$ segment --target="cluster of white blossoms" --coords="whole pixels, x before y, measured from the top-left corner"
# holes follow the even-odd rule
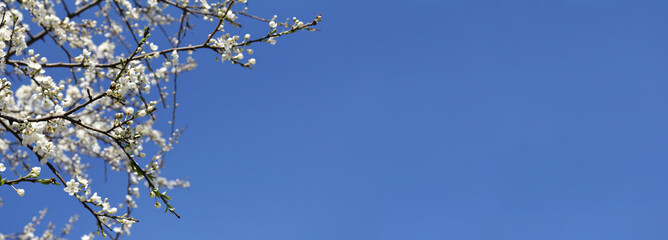
[[[183,73],[194,69],[197,65],[194,59],[196,51],[214,51],[218,60],[250,69],[257,63],[256,59],[248,56],[253,54],[252,44],[275,44],[278,37],[304,30],[315,31],[314,26],[321,21],[320,16],[306,23],[291,17],[280,23],[275,15],[267,19],[249,14],[245,0],[149,0],[141,1],[119,0],[5,0],[0,2],[0,108],[0,193],[12,188],[19,196],[30,195],[19,185],[41,183],[45,187],[58,187],[77,200],[90,214],[97,228],[81,238],[90,240],[97,234],[115,239],[130,234],[130,229],[138,220],[130,216],[142,191],[155,200],[155,206],[180,217],[163,189],[186,188],[191,184],[187,181],[161,176],[167,153],[174,147],[184,130],[176,128],[176,83]],[[127,183],[122,183],[126,196],[118,204],[92,190],[93,177],[87,173],[93,164],[127,175]],[[20,233],[0,235],[0,239],[37,239],[33,229],[43,217],[45,210]],[[261,23],[256,33],[239,32],[242,20]],[[38,239],[54,239],[52,226]],[[157,128],[159,120],[171,124],[170,129]],[[72,218],[65,228],[68,234],[76,218]],[[42,174],[42,165],[47,165],[48,174]],[[205,27],[196,30],[192,26]]]
[[[43,231],[42,235],[37,234],[36,228],[44,219],[48,209],[44,209],[39,211],[39,215],[32,218],[31,222],[25,225],[22,232],[11,234],[4,234],[0,233],[0,240],[10,239],[29,240],[52,239],[63,239],[62,236],[69,234],[74,224],[79,218],[76,216],[71,217],[68,222],[63,228],[60,232],[56,232],[54,223],[50,222],[47,229]],[[93,234],[88,234],[91,238],[87,239],[93,239]]]

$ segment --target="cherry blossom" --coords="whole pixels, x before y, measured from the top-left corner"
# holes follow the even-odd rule
[[[66,188],[65,186],[64,191],[68,193],[71,196],[78,192],[80,190],[79,187],[79,183],[75,181],[77,180],[72,179],[66,183]]]
[[[253,46],[260,44],[274,45],[279,37],[303,31],[316,31],[315,27],[321,20],[320,15],[305,23],[294,17],[280,21],[276,15],[270,18],[253,15],[248,9],[245,0],[197,0],[193,1],[161,0],[134,1],[124,0],[8,0],[0,2],[0,130],[0,173],[0,189],[10,186],[22,197],[26,191],[13,185],[40,183],[39,187],[57,187],[74,197],[89,214],[85,219],[96,222],[94,233],[116,239],[123,235],[129,235],[131,227],[139,222],[132,215],[142,191],[155,200],[154,206],[180,217],[164,189],[185,188],[191,186],[189,181],[162,175],[166,156],[175,146],[185,129],[177,125],[177,83],[185,73],[197,67],[196,55],[200,52],[214,52],[216,57],[202,60],[216,61],[248,69],[256,67]],[[98,177],[88,171],[94,163],[109,168],[111,174],[127,175],[127,182],[120,184],[126,193],[121,202],[111,202],[107,192],[94,192]],[[42,210],[39,216],[27,225],[23,232],[12,234],[11,238],[30,239],[35,237],[35,227],[47,212]],[[54,239],[49,227],[41,239]],[[64,228],[69,230],[78,218],[71,218]],[[170,127],[158,127],[160,121],[169,121]],[[80,238],[92,239],[95,234],[88,234]]]

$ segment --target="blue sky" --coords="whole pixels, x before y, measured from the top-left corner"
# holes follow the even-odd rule
[[[321,32],[300,34],[279,39],[276,46],[256,46],[257,65],[252,71],[200,57],[197,71],[184,75],[179,84],[180,113],[177,123],[189,127],[170,156],[166,172],[169,177],[190,177],[191,189],[170,191],[182,220],[154,209],[147,200],[136,212],[142,222],[134,227],[131,239],[351,239],[665,239],[668,235],[668,147],[668,1],[426,1],[252,1],[248,8],[260,15],[308,19],[322,12]],[[24,219],[0,226],[2,232],[20,228],[41,205],[51,206],[49,218],[61,226],[68,214],[81,208],[58,189],[50,189],[58,199],[26,198],[30,206],[9,206],[16,197],[3,195],[5,207],[0,208],[0,216],[22,215]],[[85,230],[90,218],[82,212],[77,231]]]

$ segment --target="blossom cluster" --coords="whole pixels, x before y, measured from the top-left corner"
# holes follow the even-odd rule
[[[249,14],[245,0],[153,0],[141,1],[119,0],[8,0],[0,2],[0,76],[0,150],[0,193],[9,185],[20,197],[29,194],[19,185],[35,183],[61,187],[65,193],[76,198],[90,213],[97,226],[93,233],[114,238],[130,234],[130,228],[138,221],[131,216],[142,190],[155,200],[155,206],[179,216],[163,188],[190,187],[188,181],[161,176],[167,153],[173,149],[184,129],[176,128],[176,82],[186,72],[196,68],[195,52],[212,51],[218,60],[251,69],[258,61],[250,56],[254,53],[253,44],[275,45],[278,37],[301,31],[315,31],[314,26],[322,20],[319,16],[307,23],[293,17],[280,22],[275,15],[267,19]],[[127,176],[124,199],[117,203],[92,191],[93,178],[88,171],[95,162]],[[261,23],[260,32],[239,32],[242,20]],[[11,236],[25,236],[32,240],[33,227],[40,222],[34,220],[25,232]],[[159,122],[169,119],[170,128],[161,130]],[[43,178],[42,166],[48,166],[50,178]],[[195,25],[212,27],[194,30]],[[6,178],[11,171],[16,179]],[[92,239],[94,235],[90,234],[81,239]],[[53,239],[48,233],[43,239]],[[71,229],[72,220],[66,227]]]

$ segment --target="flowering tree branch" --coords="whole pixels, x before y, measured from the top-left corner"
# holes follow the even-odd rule
[[[164,189],[178,187],[186,188],[191,183],[178,179],[172,180],[160,175],[166,156],[186,127],[178,129],[175,123],[177,105],[177,78],[183,73],[194,69],[197,65],[191,55],[202,50],[214,52],[218,60],[250,69],[257,63],[255,59],[245,57],[253,54],[252,45],[263,43],[274,45],[279,37],[302,31],[316,31],[315,27],[321,20],[320,15],[305,23],[293,17],[279,22],[276,16],[265,18],[249,14],[246,8],[234,10],[246,0],[222,0],[211,4],[206,0],[183,1],[163,0],[79,0],[72,2],[48,0],[0,0],[0,77],[0,155],[0,174],[7,174],[7,168],[17,177],[10,180],[0,175],[0,192],[7,188],[12,189],[20,196],[27,194],[20,186],[31,183],[41,183],[45,186],[61,186],[66,193],[74,197],[95,220],[97,229],[81,239],[90,239],[97,234],[117,239],[130,233],[130,228],[140,220],[130,216],[140,195],[140,185],[144,185],[155,206],[180,217]],[[100,159],[105,169],[126,173],[125,200],[113,208],[110,200],[93,191],[94,176],[90,176],[87,171],[94,159]],[[239,15],[250,21],[261,23],[267,31],[254,38],[248,33],[237,33],[242,25]],[[30,222],[23,232],[5,235],[14,238],[30,238],[46,211],[42,211],[37,221]],[[164,131],[155,125],[162,112],[171,107],[170,130]],[[210,22],[212,27],[205,36],[185,34],[193,30],[193,21],[199,24]],[[53,177],[40,178],[41,168],[38,164],[46,165]],[[51,226],[45,233],[44,239],[56,239]],[[60,237],[67,234],[75,220],[70,220]],[[158,29],[164,38],[151,36],[151,29]],[[54,50],[38,53],[45,46]],[[160,49],[159,44],[169,46]]]

